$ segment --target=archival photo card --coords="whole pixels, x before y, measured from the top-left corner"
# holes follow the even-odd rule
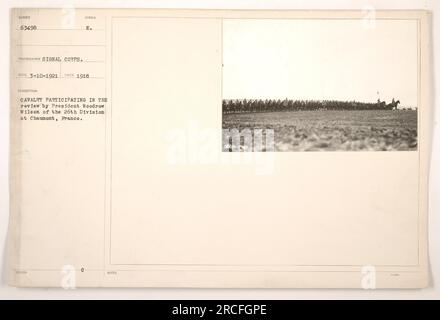
[[[17,287],[148,287],[257,288],[423,288],[429,285],[428,244],[428,172],[430,140],[430,62],[429,11],[376,11],[371,17],[359,11],[105,9],[19,9],[11,10],[11,100],[10,215],[8,257],[8,282]]]

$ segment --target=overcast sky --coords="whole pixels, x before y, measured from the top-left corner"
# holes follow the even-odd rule
[[[375,28],[367,28],[363,20],[246,20],[226,19],[223,23],[223,95],[225,99],[235,98],[326,99],[351,100],[375,102],[379,94],[381,99],[390,102],[393,97],[400,100],[403,106],[415,107],[417,102],[417,23],[413,20],[377,20]]]

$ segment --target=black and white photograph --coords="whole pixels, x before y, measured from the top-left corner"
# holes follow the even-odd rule
[[[418,26],[415,20],[370,20],[366,17],[362,19],[292,20],[272,19],[224,20],[223,25],[223,96],[222,111],[223,151],[408,151],[417,150],[417,128],[419,72],[418,67]]]

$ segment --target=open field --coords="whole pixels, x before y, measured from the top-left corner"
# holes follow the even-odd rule
[[[237,113],[223,114],[222,129],[274,129],[275,151],[352,151],[361,150],[366,151],[417,150],[417,110],[373,110],[343,111],[317,110],[311,111],[262,112],[246,113]]]

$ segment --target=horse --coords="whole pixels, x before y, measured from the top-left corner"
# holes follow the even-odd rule
[[[391,110],[397,110],[398,108],[398,104],[400,104],[400,100],[395,101],[394,98],[393,98],[392,102],[387,105],[387,108]]]

